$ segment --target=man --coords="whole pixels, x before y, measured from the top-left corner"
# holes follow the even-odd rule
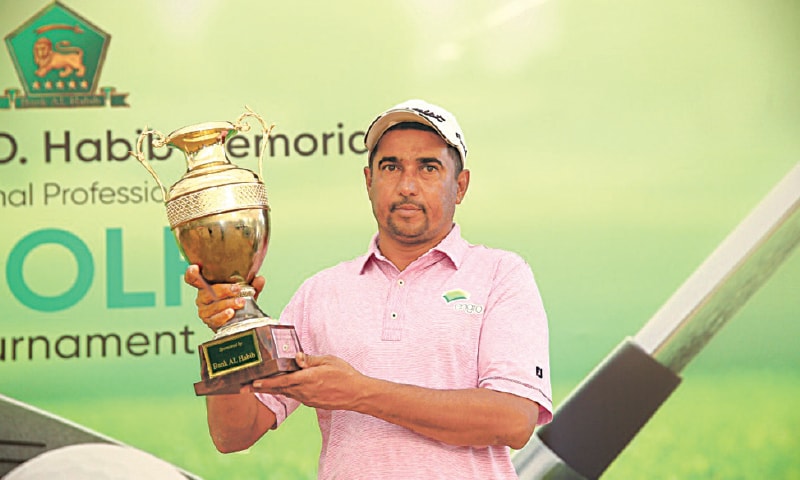
[[[463,134],[453,115],[441,108],[415,99],[385,111],[370,125],[364,139],[370,158],[363,172],[378,230],[366,255],[318,273],[301,286],[281,315],[282,323],[294,324],[305,353],[297,356],[301,371],[252,382],[238,394],[207,397],[208,424],[214,443],[222,453],[247,449],[269,430],[278,427],[300,403],[316,409],[323,439],[318,477],[351,479],[468,478],[516,478],[508,449],[524,447],[536,426],[552,419],[546,315],[529,266],[514,253],[468,244],[453,221],[455,209],[467,192],[471,172],[463,168],[467,153]],[[215,331],[240,308],[237,287],[229,285],[206,286],[194,265],[186,273],[186,282],[198,288],[198,315]],[[259,276],[253,284],[260,292],[265,280]]]

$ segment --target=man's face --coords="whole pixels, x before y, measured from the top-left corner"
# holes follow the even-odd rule
[[[427,243],[432,247],[444,238],[451,229],[456,205],[462,201],[469,182],[469,172],[465,169],[455,176],[456,160],[452,158],[444,140],[433,132],[414,130],[393,130],[384,134],[380,140],[373,158],[372,168],[364,167],[366,184],[374,215],[378,223],[380,239],[390,239],[406,245],[423,245]]]

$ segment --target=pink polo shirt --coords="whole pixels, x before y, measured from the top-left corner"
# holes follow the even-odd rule
[[[487,388],[528,398],[540,404],[539,425],[549,422],[552,417],[547,318],[531,270],[524,260],[514,253],[470,244],[461,238],[457,224],[443,241],[401,272],[380,254],[374,237],[367,254],[314,275],[301,286],[281,315],[281,322],[295,325],[303,350],[312,355],[337,355],[368,376],[435,389]],[[506,447],[460,447],[448,445],[376,418],[355,412],[316,410],[323,441],[317,476],[322,479],[494,479],[517,478]],[[279,426],[299,403],[281,396],[258,395],[276,415]]]

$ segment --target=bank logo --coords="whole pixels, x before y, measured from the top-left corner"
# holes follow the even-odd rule
[[[110,38],[108,34],[56,0],[4,38],[24,92],[11,88],[5,89],[5,95],[0,96],[0,109],[68,107],[128,106],[126,102],[127,93],[117,93],[113,87],[103,87],[98,94],[97,82],[100,76]]]

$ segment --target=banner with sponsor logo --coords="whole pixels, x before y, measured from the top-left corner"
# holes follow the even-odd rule
[[[361,170],[366,163],[363,132],[377,113],[408,98],[422,98],[450,109],[464,128],[473,180],[456,217],[469,241],[517,251],[532,265],[550,317],[551,353],[556,405],[624,336],[633,335],[799,158],[797,76],[800,60],[789,46],[796,37],[797,7],[783,2],[727,4],[632,2],[587,5],[564,1],[450,2],[232,2],[2,1],[0,72],[0,261],[0,392],[134,445],[207,478],[264,474],[271,478],[314,478],[320,439],[313,412],[304,409],[244,455],[216,454],[206,432],[203,400],[194,396],[192,384],[200,379],[197,346],[212,336],[196,315],[193,289],[182,283],[185,266],[169,229],[160,186],[129,153],[146,128],[166,133],[194,123],[235,119],[249,107],[275,125],[265,153],[264,177],[272,209],[272,236],[262,272],[268,283],[258,305],[276,317],[302,281],[319,270],[363,253],[375,228]],[[629,472],[652,471],[652,477],[708,478],[715,472],[773,472],[777,478],[800,467],[789,453],[799,446],[789,431],[800,419],[786,407],[798,395],[797,350],[800,268],[796,254],[690,367],[678,392],[608,473],[625,479]],[[182,153],[144,143],[144,153],[165,185],[175,183],[187,168]],[[228,157],[237,165],[256,170],[260,135],[255,128],[228,140]],[[726,424],[757,425],[739,448],[724,441]],[[681,464],[661,461],[665,449]]]

